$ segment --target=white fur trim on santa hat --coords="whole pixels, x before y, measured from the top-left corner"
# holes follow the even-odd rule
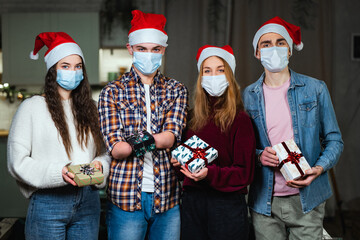
[[[148,29],[141,29],[131,32],[128,37],[129,37],[129,44],[132,46],[136,44],[145,43],[152,43],[159,44],[165,47],[169,46],[168,45],[167,43],[168,37],[166,34],[159,30],[151,28],[146,28]]]
[[[55,64],[60,60],[67,56],[75,54],[80,56],[84,62],[85,64],[85,60],[82,52],[81,49],[76,43],[68,42],[69,43],[64,43],[57,46],[45,55],[44,60],[46,64],[47,68],[47,70]]]
[[[294,46],[294,47],[297,51],[301,51],[302,50],[304,45],[303,42],[300,42],[300,44]]]
[[[267,33],[273,32],[278,34],[285,38],[290,48],[291,53],[292,55],[293,41],[285,27],[281,25],[273,23],[271,23],[265,25],[258,30],[255,35],[253,41],[254,52],[254,56],[256,56],[256,52],[258,43],[261,36]]]
[[[200,55],[197,63],[198,71],[200,71],[200,69],[202,62],[206,59],[211,56],[216,56],[220,57],[226,61],[229,64],[234,74],[235,70],[236,64],[234,55],[223,49],[216,47],[208,47],[203,50]]]
[[[34,55],[33,51],[30,52],[30,57],[29,55],[30,59],[34,60],[38,60],[39,56],[39,54],[38,53]]]

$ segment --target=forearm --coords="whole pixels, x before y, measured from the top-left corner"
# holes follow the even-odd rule
[[[153,136],[155,140],[155,144],[157,149],[163,149],[170,148],[174,145],[175,141],[175,137],[174,134],[168,131],[166,131],[156,134],[153,135]]]
[[[111,152],[111,156],[116,159],[124,159],[128,157],[132,152],[132,149],[130,145],[126,142],[119,142],[115,144]]]

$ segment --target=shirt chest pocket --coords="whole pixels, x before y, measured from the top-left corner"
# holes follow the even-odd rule
[[[162,101],[159,105],[159,113],[158,115],[161,125],[163,121],[164,120],[167,113],[172,109],[174,102],[170,100],[166,100]]]
[[[318,121],[318,105],[316,100],[313,101],[301,103],[299,105],[299,112],[300,118],[299,116],[300,123],[302,126],[307,127],[315,127]]]
[[[119,116],[122,128],[125,134],[125,136],[129,135],[139,128],[141,124],[140,108],[139,107],[137,103],[138,102],[134,102],[120,101],[122,102],[118,102],[119,112]]]

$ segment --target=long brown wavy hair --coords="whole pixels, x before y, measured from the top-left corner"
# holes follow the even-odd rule
[[[214,110],[212,111],[209,101],[209,94],[205,91],[201,85],[202,78],[203,74],[203,66],[204,60],[201,65],[199,73],[197,80],[196,88],[193,96],[194,104],[193,115],[189,122],[189,126],[192,130],[196,131],[202,128],[208,121],[210,114],[213,114],[213,118],[216,126],[220,127],[222,132],[226,132],[229,128],[233,122],[235,118],[238,111],[244,111],[244,108],[241,96],[240,87],[236,81],[232,70],[226,61],[219,57],[224,65],[225,74],[226,78],[229,83],[228,87],[223,94],[217,100],[214,106]]]
[[[96,148],[96,157],[103,152],[103,143],[100,131],[97,109],[96,105],[91,96],[91,91],[85,67],[83,62],[83,72],[84,78],[76,89],[72,90],[70,97],[72,101],[71,102],[72,110],[74,117],[77,134],[77,140],[82,147],[87,146],[90,138],[90,133],[92,134]],[[59,133],[63,141],[69,159],[71,159],[70,154],[72,150],[68,126],[65,119],[65,115],[61,100],[61,97],[58,91],[58,85],[56,81],[57,73],[56,64],[49,69],[45,78],[44,94],[48,109]]]

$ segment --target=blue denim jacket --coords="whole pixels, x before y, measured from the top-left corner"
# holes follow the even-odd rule
[[[343,143],[329,93],[325,83],[316,79],[300,74],[290,70],[291,78],[287,96],[291,114],[294,138],[296,143],[302,152],[311,167],[318,165],[323,167],[324,173],[319,176],[307,187],[300,189],[300,196],[303,212],[307,213],[330,197],[332,193],[328,178],[327,171],[336,164],[343,149]],[[265,75],[264,72],[261,77],[257,81],[246,88],[243,94],[245,108],[253,122],[257,139],[257,154],[261,153],[265,147],[271,146],[267,133],[263,92],[262,86]],[[256,167],[254,180],[250,187],[248,202],[251,209],[258,213],[271,216],[271,203],[273,188],[274,174],[272,168],[262,166]]]

